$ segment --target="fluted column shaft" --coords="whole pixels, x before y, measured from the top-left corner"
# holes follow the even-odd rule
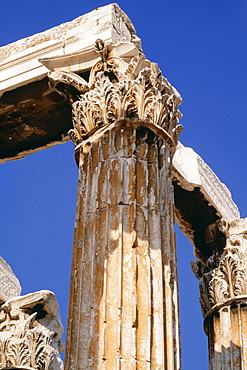
[[[178,124],[181,114],[177,108],[181,103],[181,96],[162,75],[157,65],[148,61],[140,51],[132,45],[125,44],[108,46],[98,38],[95,43],[95,51],[100,57],[88,74],[78,75],[66,70],[52,70],[49,75],[50,85],[71,103],[73,128],[69,133],[76,147],[76,156],[79,166],[79,180],[70,294],[65,370],[100,369],[129,369],[176,370],[180,369],[179,331],[176,258],[173,224],[173,191],[171,179],[171,161],[182,126]]]
[[[210,369],[213,370],[240,370],[247,369],[247,297],[238,297],[234,300],[230,300],[222,306],[216,307],[206,319],[205,322],[205,328],[208,334]]]
[[[123,118],[81,143],[79,157],[79,180],[72,271],[67,338],[67,354],[65,366],[66,370],[99,369],[164,369],[171,370],[180,369],[179,333],[176,256],[173,226],[173,192],[171,180],[170,148],[162,137],[158,137],[157,133],[144,125]]]

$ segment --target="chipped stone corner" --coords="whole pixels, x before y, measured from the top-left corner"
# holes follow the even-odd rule
[[[0,258],[0,304],[14,297],[20,296],[21,292],[21,287],[20,283],[18,279],[13,272],[11,268],[7,263],[1,256]]]
[[[226,219],[239,218],[240,214],[237,206],[232,199],[231,193],[225,184],[224,185],[213,171],[195,151],[191,148],[184,146],[179,142],[174,155],[173,161],[174,173],[173,172],[174,178],[182,188],[188,191],[192,191],[196,188],[200,188],[201,192],[204,196],[209,205],[214,207],[218,215]]]

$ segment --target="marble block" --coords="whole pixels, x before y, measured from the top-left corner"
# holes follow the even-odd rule
[[[0,304],[10,299],[21,295],[21,286],[19,281],[13,272],[11,268],[1,256],[0,259]]]

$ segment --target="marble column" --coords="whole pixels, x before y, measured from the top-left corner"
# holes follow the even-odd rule
[[[221,220],[218,224],[218,228],[224,235],[226,240],[224,249],[220,251],[216,248],[208,260],[206,264],[198,262],[194,266],[194,270],[197,270],[197,275],[200,279],[200,298],[202,310],[204,317],[204,325],[207,336],[208,335],[210,370],[242,370],[247,369],[247,219],[234,219],[229,221]]]
[[[162,76],[156,64],[149,62],[142,53],[132,58],[114,58],[114,49],[110,54],[102,41],[97,39],[96,48],[102,59],[91,70],[89,81],[85,81],[82,77],[68,72],[51,72],[49,76],[52,86],[69,99],[72,105],[74,127],[70,134],[76,146],[76,156],[79,168],[79,178],[71,282],[65,366],[66,370],[99,369],[163,369],[176,370],[180,369],[179,311],[178,302],[176,252],[173,226],[174,222],[173,211],[173,189],[171,179],[171,162],[180,129],[178,122],[180,115],[177,106],[181,101],[179,94]]]

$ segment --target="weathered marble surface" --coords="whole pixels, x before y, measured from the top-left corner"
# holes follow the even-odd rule
[[[176,249],[173,226],[173,190],[171,178],[171,159],[182,127],[178,122],[181,115],[177,106],[181,103],[181,96],[162,75],[156,63],[149,62],[136,47],[132,53],[125,53],[120,57],[117,46],[112,49],[101,40],[96,39],[95,48],[101,59],[92,67],[88,80],[67,70],[52,70],[49,74],[51,86],[71,103],[74,128],[69,132],[76,147],[76,155],[79,167],[79,178],[76,221],[72,268],[65,368],[70,369],[154,369],[180,370],[179,311],[177,281]],[[51,58],[46,65],[51,68],[56,58]],[[128,44],[124,44],[125,50],[129,51]]]
[[[204,161],[193,149],[184,146],[179,142],[173,158],[173,181],[175,196],[175,212],[176,220],[184,234],[188,237],[195,248],[194,251],[195,257],[204,262],[210,257],[212,250],[212,244],[217,243],[220,249],[224,244],[224,236],[221,231],[214,224],[222,218],[229,220],[240,216],[238,208],[232,199],[230,192],[208,165]]]
[[[102,38],[106,43],[130,42],[140,46],[140,39],[136,36],[134,27],[126,14],[119,8],[117,4],[110,4],[103,7],[100,7],[91,12],[81,16],[70,22],[58,26],[38,34],[20,40],[0,48],[0,94],[14,89],[34,81],[41,80],[46,76],[47,70],[38,60],[45,56],[64,55],[82,50],[91,52],[96,38]],[[89,64],[94,63],[92,55],[88,58]]]
[[[246,369],[247,365],[247,257],[247,219],[235,219],[227,220],[221,219],[217,224],[218,229],[222,232],[225,237],[225,244],[222,250],[216,242],[206,263],[200,261],[196,261],[192,263],[193,270],[199,280],[200,296],[201,307],[204,318],[204,327],[209,339],[209,357],[211,370],[241,370]]]
[[[159,148],[159,140],[152,130],[140,122],[133,125],[131,120],[122,119],[87,140],[81,148],[77,211],[73,259],[67,340],[67,355],[65,369],[77,368],[118,369],[148,368],[178,370],[180,367],[179,322],[177,292],[176,253],[173,226],[173,190],[169,174],[168,149]]]
[[[211,299],[205,313],[215,308],[210,354],[214,360],[212,369],[221,369],[221,362],[228,366],[231,356],[225,349],[234,349],[232,358],[236,355],[236,367],[240,360],[237,351],[246,340],[246,296],[233,294],[234,301],[224,301],[228,293],[227,283],[233,290],[235,282],[230,284],[230,278],[237,278],[237,290],[242,289],[240,281],[246,283],[245,258],[238,239],[223,251],[228,235],[223,229],[219,230],[217,221],[223,216],[228,219],[239,215],[228,191],[203,161],[188,148],[177,147],[172,175],[171,161],[181,127],[177,125],[179,96],[154,65],[140,57],[140,43],[128,18],[116,5],[109,5],[69,23],[17,42],[0,49],[1,61],[0,71],[2,95],[0,109],[3,119],[9,119],[19,130],[15,137],[13,130],[4,132],[5,142],[13,142],[1,158],[19,158],[24,154],[14,149],[16,142],[28,142],[27,152],[68,140],[68,128],[77,148],[77,157],[81,176],[78,191],[77,220],[72,276],[67,368],[72,369],[75,363],[88,365],[99,363],[114,370],[117,364],[126,369],[134,365],[172,370],[180,368],[176,264],[176,254],[173,230],[173,194],[171,178],[182,193],[175,192],[175,199],[183,194],[182,200],[199,207],[186,215],[185,209],[176,210],[177,218],[185,232],[198,247],[199,264],[195,264],[197,274],[200,278],[212,276],[206,282],[211,291],[203,296]],[[2,305],[0,342],[5,348],[1,366],[23,363],[9,353],[11,345],[19,354],[27,347],[24,358],[26,367],[49,370],[54,357],[57,362],[55,368],[63,368],[57,352],[61,333],[59,320],[55,319],[57,310],[53,308],[51,293],[36,293],[32,296],[9,300]],[[70,88],[59,92],[73,105],[73,125],[69,118],[69,103],[47,89],[46,66],[51,70],[50,79],[54,89],[60,84]],[[41,360],[29,357],[35,343],[41,346]],[[108,49],[93,49],[94,41],[100,37],[106,42]],[[34,110],[32,125],[27,126],[22,113]],[[51,135],[50,128],[54,126],[54,113],[60,129]],[[241,364],[245,361],[246,344],[242,349]],[[37,142],[29,144],[34,132],[38,136]],[[232,337],[227,329],[232,319]],[[212,291],[217,299],[212,307]],[[135,136],[131,147],[125,144]],[[199,231],[193,223],[195,219],[199,224]],[[9,103],[11,99],[18,102],[15,106]],[[70,124],[62,125],[61,117]],[[40,142],[41,136],[49,138]],[[37,120],[37,112],[43,112]],[[86,80],[90,69],[90,79]],[[219,301],[220,293],[224,299]],[[136,309],[131,311],[132,303]],[[34,91],[38,92],[34,99]]]
[[[11,268],[7,263],[1,256],[0,258],[0,304],[14,297],[19,296],[20,296],[21,292],[21,286],[19,281],[13,272]]]
[[[127,54],[133,57],[140,48],[140,41],[135,32],[134,27],[125,13],[115,3],[99,8],[72,21],[53,28],[46,31],[15,42],[0,48],[0,139],[1,143],[0,152],[0,163],[8,160],[19,159],[36,151],[68,141],[70,137],[66,134],[72,127],[69,103],[49,89],[47,75],[47,66],[52,69],[62,69],[72,72],[88,73],[92,66],[101,58],[94,48],[95,40],[100,37],[109,46],[118,44],[118,53],[121,57]],[[122,45],[128,44],[128,49],[120,50]]]
[[[240,214],[237,206],[232,199],[229,189],[222,183],[214,172],[196,152],[191,148],[183,146],[181,143],[178,143],[175,154],[173,158],[174,176],[178,181],[182,188],[188,191],[192,191],[196,188],[200,188],[200,190],[204,196],[206,201],[217,210],[218,216],[226,219],[239,218]]]

